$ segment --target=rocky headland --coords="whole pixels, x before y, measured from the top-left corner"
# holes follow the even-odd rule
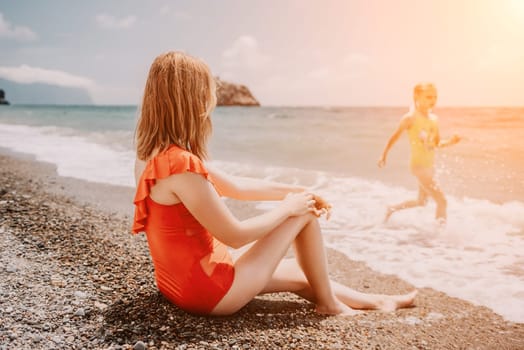
[[[244,85],[227,82],[222,80],[218,77],[216,77],[217,87],[217,106],[260,106],[259,102],[252,94],[248,88]]]

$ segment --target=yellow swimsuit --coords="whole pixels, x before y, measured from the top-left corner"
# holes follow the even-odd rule
[[[434,161],[434,150],[437,142],[438,129],[436,117],[425,117],[417,115],[413,118],[413,123],[407,131],[411,148],[411,154],[410,165],[412,169],[418,167],[429,168],[433,167]]]

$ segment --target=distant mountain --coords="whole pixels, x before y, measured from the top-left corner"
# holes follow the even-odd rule
[[[0,105],[9,105],[9,100],[8,102],[5,98],[5,93],[1,88],[0,90]]]
[[[86,90],[81,88],[67,87],[39,83],[27,84],[23,84],[3,79],[0,79],[0,89],[4,90],[5,94],[5,99],[9,101],[11,105],[23,104],[52,105],[90,105],[94,103]]]

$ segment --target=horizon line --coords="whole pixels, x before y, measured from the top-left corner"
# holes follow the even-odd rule
[[[254,106],[232,105],[226,105],[216,106],[216,108],[222,107],[223,108],[267,108],[322,108],[326,109],[349,108],[410,108],[406,105],[295,105],[292,104],[288,105],[266,105]],[[22,107],[138,107],[140,104],[98,104],[94,103],[90,104],[65,104],[67,103],[51,104],[28,103],[14,104],[12,103],[4,107],[15,107],[13,106]],[[522,105],[442,105],[435,108],[435,109],[448,108],[524,108],[524,104]]]

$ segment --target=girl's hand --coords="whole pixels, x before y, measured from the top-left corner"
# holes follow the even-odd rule
[[[331,213],[331,211],[332,205],[330,204],[321,197],[317,195],[313,195],[313,199],[315,200],[315,204],[314,205],[315,209],[314,212],[317,217],[319,217],[324,214],[326,214],[326,220],[329,220]]]
[[[297,216],[304,215],[310,212],[315,213],[315,202],[314,195],[306,192],[300,193],[291,193],[287,194],[283,200],[281,205],[287,210],[290,216]]]
[[[441,148],[446,147],[457,144],[462,138],[458,135],[456,134],[454,135],[448,139],[441,141],[439,145],[437,146]]]
[[[452,136],[450,140],[450,143],[453,144],[454,144],[458,143],[461,139],[462,138],[458,135],[456,134]]]
[[[383,168],[386,164],[386,158],[383,156],[381,156],[378,161],[377,164],[377,165],[379,168]]]

